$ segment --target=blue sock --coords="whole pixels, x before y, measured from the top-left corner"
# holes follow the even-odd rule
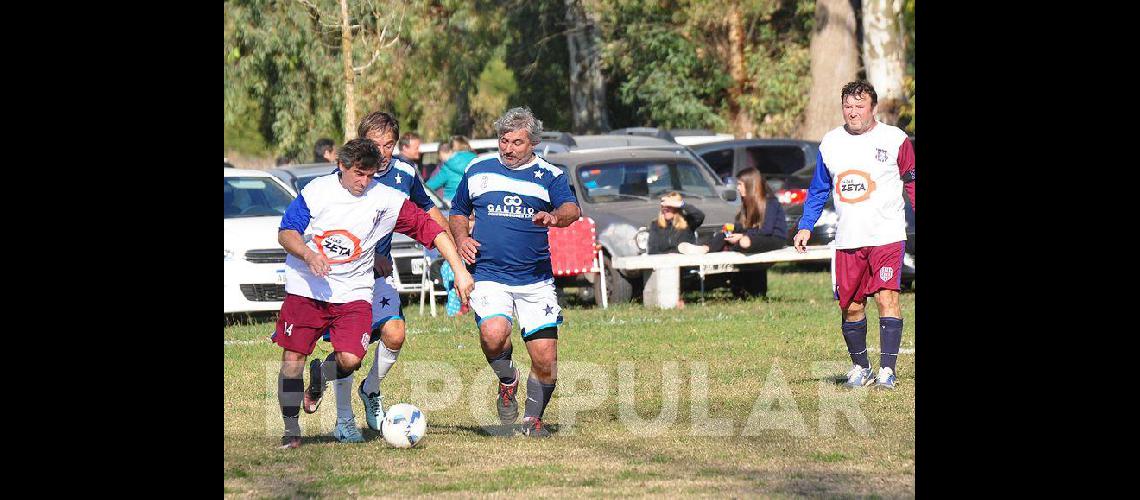
[[[844,339],[848,349],[849,354],[853,363],[866,368],[870,367],[866,346],[867,326],[866,316],[865,318],[857,322],[843,322],[841,327]]]
[[[888,367],[897,372],[895,368],[902,337],[903,322],[902,318],[880,317],[880,345],[881,351],[880,362],[882,367]]]

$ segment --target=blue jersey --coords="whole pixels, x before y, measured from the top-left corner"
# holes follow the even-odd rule
[[[393,188],[402,193],[416,205],[425,211],[427,211],[436,206],[427,193],[423,184],[413,167],[393,156],[391,166],[383,173],[374,174],[374,179],[378,182],[389,187]],[[390,232],[376,246],[376,254],[390,258],[391,241],[392,236]]]
[[[470,268],[475,281],[491,281],[508,285],[528,285],[553,278],[546,227],[537,225],[531,220],[538,211],[552,212],[566,202],[578,204],[561,169],[552,165],[536,155],[532,161],[516,169],[508,169],[496,155],[478,158],[469,163],[452,201],[451,215],[476,215],[473,236],[480,244],[475,264]]]

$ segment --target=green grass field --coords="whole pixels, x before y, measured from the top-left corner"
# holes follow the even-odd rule
[[[273,323],[244,324],[224,328],[224,490],[226,495],[285,496],[505,495],[510,496],[802,496],[914,496],[914,293],[903,293],[904,335],[898,363],[899,379],[896,391],[846,391],[834,382],[850,367],[827,274],[779,266],[770,271],[768,298],[740,302],[718,291],[703,304],[690,293],[682,310],[647,310],[636,304],[608,308],[567,308],[559,342],[559,385],[544,416],[555,435],[547,440],[493,436],[495,381],[481,352],[472,317],[417,316],[418,304],[405,308],[409,331],[400,358],[382,385],[386,406],[407,401],[426,411],[428,434],[416,449],[394,449],[366,428],[364,444],[341,444],[329,437],[336,418],[331,388],[317,413],[300,417],[306,441],[298,450],[277,450],[282,429],[275,388],[281,350],[267,340]],[[877,313],[870,306],[868,343],[873,365],[878,368]],[[514,359],[525,377],[529,362],[516,329]],[[358,424],[364,427],[363,406],[353,390]],[[313,355],[327,356],[331,345],[321,341]],[[520,419],[526,388],[519,386]],[[356,383],[373,361],[372,349]]]

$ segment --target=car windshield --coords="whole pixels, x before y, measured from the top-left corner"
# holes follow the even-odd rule
[[[292,195],[285,189],[269,178],[261,177],[224,177],[224,218],[236,218],[266,216],[282,216],[293,199]]]
[[[629,200],[642,200],[647,201],[672,191],[678,191],[685,196],[699,199],[703,197],[716,197],[716,192],[701,174],[699,166],[689,162],[632,161],[580,167],[578,171],[579,182],[583,188],[586,201],[596,203]]]

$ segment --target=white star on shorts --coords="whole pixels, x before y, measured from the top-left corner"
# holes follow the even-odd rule
[[[543,172],[539,170],[534,172],[536,178],[542,178]]]

